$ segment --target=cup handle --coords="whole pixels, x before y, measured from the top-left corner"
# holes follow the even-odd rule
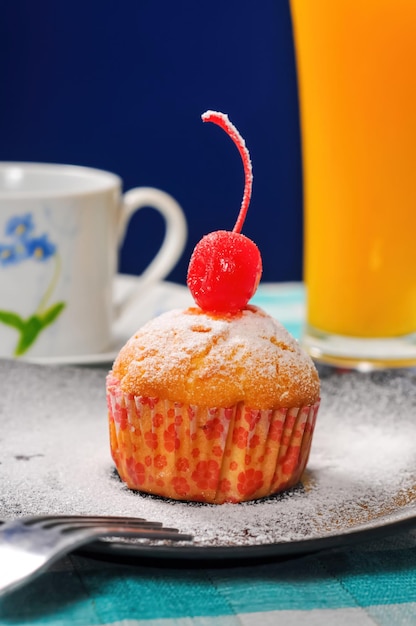
[[[173,197],[160,189],[149,187],[138,187],[128,191],[122,196],[118,238],[120,246],[124,239],[129,222],[133,214],[143,207],[151,207],[160,212],[165,221],[165,235],[161,245],[156,255],[140,276],[140,291],[146,286],[164,278],[175,265],[184,249],[187,236],[187,225],[184,213],[181,207]],[[117,316],[125,309],[134,297],[134,292],[126,295],[125,299],[118,306]]]

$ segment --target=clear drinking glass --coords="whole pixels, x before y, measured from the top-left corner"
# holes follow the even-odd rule
[[[365,369],[381,366],[401,366],[416,365],[416,13],[415,0],[290,0],[295,43],[300,104],[304,183],[305,249],[304,266],[307,300],[307,320],[303,343],[313,357],[326,362]]]

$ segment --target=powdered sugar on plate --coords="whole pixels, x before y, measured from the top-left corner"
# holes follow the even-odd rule
[[[0,402],[0,518],[5,519],[21,515],[53,513],[110,514],[145,517],[194,535],[193,548],[244,548],[250,546],[275,546],[346,534],[367,527],[381,526],[415,513],[416,487],[416,372],[410,371],[335,374],[332,370],[322,373],[322,400],[309,463],[301,484],[287,493],[253,503],[214,505],[176,502],[130,491],[119,481],[109,451],[105,387],[106,371],[42,366],[0,360],[2,387]],[[186,546],[177,545],[175,551],[187,550]]]

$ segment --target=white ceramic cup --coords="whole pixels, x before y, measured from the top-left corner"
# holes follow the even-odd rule
[[[166,227],[165,237],[158,252],[141,277],[138,289],[142,290],[166,276],[178,260],[184,248],[187,232],[185,217],[179,204],[168,194],[158,189],[147,187],[134,188],[122,195],[122,180],[115,174],[91,168],[56,164],[2,162],[0,166],[0,357],[17,357],[30,358],[98,354],[111,349],[112,327],[114,322],[113,285],[118,263],[118,252],[131,216],[142,207],[152,207],[162,214]],[[137,238],[137,247],[146,243],[146,231]],[[118,310],[117,315],[128,305],[127,301]],[[138,295],[136,291],[129,299]]]

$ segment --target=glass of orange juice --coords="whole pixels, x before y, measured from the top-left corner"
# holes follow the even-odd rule
[[[304,188],[304,274],[307,298],[307,320],[303,342],[313,358],[335,364],[366,369],[374,367],[416,365],[416,0],[290,0],[296,54],[300,107]]]

